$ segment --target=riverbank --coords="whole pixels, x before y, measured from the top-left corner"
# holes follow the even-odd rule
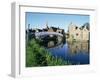
[[[68,61],[63,61],[61,58],[53,57],[50,52],[49,52],[42,46],[40,46],[41,42],[39,40],[33,39],[31,41],[30,39],[27,43],[26,50],[26,67],[33,67],[37,66],[35,67],[40,66],[53,66],[66,65],[70,65],[72,64]]]

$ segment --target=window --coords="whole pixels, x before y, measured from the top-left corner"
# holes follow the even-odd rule
[[[75,28],[76,29],[78,29],[77,25]]]
[[[76,37],[77,36],[80,34],[76,33]]]

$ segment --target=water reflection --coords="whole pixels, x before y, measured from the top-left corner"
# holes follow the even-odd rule
[[[85,53],[89,53],[89,43],[87,42],[67,42],[68,46],[69,50],[70,48],[70,53],[73,54],[77,54],[81,52]]]
[[[84,41],[78,42],[65,42],[61,41],[59,42],[55,40],[47,40],[43,43],[45,47],[49,52],[50,52],[52,56],[56,57],[61,58],[65,61],[70,61],[73,65],[80,64],[89,64],[89,42],[82,42]]]
[[[55,46],[54,41],[49,41],[47,44],[47,46],[48,48],[53,47]]]

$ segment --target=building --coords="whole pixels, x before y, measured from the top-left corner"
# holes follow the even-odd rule
[[[89,29],[89,23],[84,24],[83,26],[79,27],[72,23],[69,25],[68,31],[67,35],[68,33],[68,40],[72,40],[81,41],[89,41],[90,32]]]
[[[55,32],[63,34],[64,33],[64,29],[61,29],[58,27],[59,28],[52,26],[49,27],[47,22],[46,27],[47,32]]]
[[[39,32],[45,32],[43,33],[48,32],[51,34],[48,36],[53,37],[55,36],[54,33],[57,35],[58,34],[61,36],[65,37],[64,34],[64,32],[65,34],[64,29],[60,29],[59,27],[49,26],[48,27],[48,22],[45,27],[46,28],[41,29],[37,28],[30,29],[30,23],[28,26],[28,30],[27,28],[26,33],[28,38],[31,37],[33,38],[37,36],[35,35],[39,33],[42,34],[44,34]],[[59,39],[60,41],[60,38]]]

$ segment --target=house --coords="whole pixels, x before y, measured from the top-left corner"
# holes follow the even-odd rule
[[[30,30],[30,25],[28,25],[28,29],[26,30],[26,34],[28,30],[28,35],[29,33],[34,34],[40,32],[54,32],[59,33],[64,35],[64,29],[60,29],[59,27],[50,26],[50,28],[47,23],[46,26],[46,27],[42,29],[37,28],[33,29],[35,28],[31,29]],[[50,36],[52,36],[51,34]]]
[[[63,34],[64,33],[64,29],[60,29],[58,28],[56,32]]]
[[[89,28],[89,24],[87,23],[80,27],[79,27],[72,23],[70,23],[68,30],[68,36],[69,40],[73,40],[82,41],[89,41],[89,36],[90,35]]]
[[[45,28],[44,27],[43,32],[47,32],[49,30]]]
[[[42,32],[42,29],[37,29],[34,31],[38,32]]]
[[[48,28],[48,32],[56,32],[57,30],[57,28],[55,27],[50,26],[52,27]]]
[[[59,28],[58,26],[58,28],[53,26],[49,27],[47,23],[46,26],[46,28],[48,32],[55,32],[63,34],[64,32],[64,30]]]

